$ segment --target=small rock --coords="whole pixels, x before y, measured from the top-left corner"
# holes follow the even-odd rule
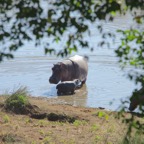
[[[39,140],[43,140],[43,137],[39,137]]]

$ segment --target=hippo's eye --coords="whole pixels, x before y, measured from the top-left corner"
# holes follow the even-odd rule
[[[61,70],[57,67],[53,67],[52,70],[56,72],[60,71]]]

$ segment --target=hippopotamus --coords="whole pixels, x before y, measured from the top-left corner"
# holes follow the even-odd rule
[[[77,55],[74,56],[69,58],[55,64],[54,65],[52,68],[52,75],[49,79],[49,82],[52,84],[58,84],[61,80],[61,82],[68,81],[73,81],[75,79],[79,79],[82,83],[83,85],[86,81],[88,72],[88,68],[87,59],[84,57]]]
[[[132,98],[131,96],[130,101],[129,110],[132,111],[136,109],[138,105],[144,105],[144,88],[142,88],[139,90],[134,92]]]
[[[76,79],[72,81],[65,81],[60,83],[56,86],[57,92],[58,95],[65,94],[74,94],[75,89],[79,87],[81,82],[80,81],[79,79]]]

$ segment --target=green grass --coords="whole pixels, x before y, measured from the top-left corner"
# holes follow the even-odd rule
[[[82,120],[75,120],[73,123],[74,126],[77,127],[84,125],[88,124],[87,123],[86,121]]]
[[[96,131],[99,129],[99,126],[95,124],[94,123],[91,127],[91,132]]]

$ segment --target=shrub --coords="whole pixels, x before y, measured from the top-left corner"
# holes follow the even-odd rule
[[[5,102],[5,106],[6,110],[8,110],[12,111],[16,113],[22,113],[24,112],[24,108],[29,104],[27,96],[28,96],[28,92],[26,88],[27,87],[20,87],[18,90],[13,93],[7,98]]]

